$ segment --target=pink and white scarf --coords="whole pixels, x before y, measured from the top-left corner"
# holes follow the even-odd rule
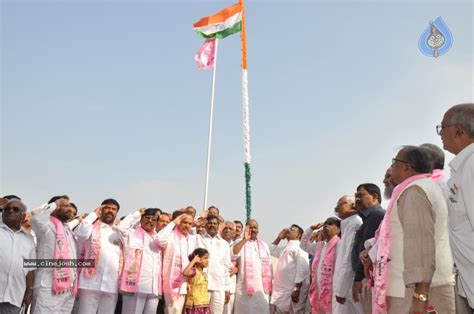
[[[321,258],[321,252],[324,246],[324,242],[321,242],[316,252],[315,253],[312,265],[312,279],[309,291],[309,298],[313,313],[318,313],[318,311],[328,312],[332,312],[332,286],[336,255],[336,246],[340,239],[338,236],[334,236],[327,244],[328,246],[324,256],[322,259],[321,276],[318,287],[318,280],[317,275],[319,262]]]
[[[390,220],[392,209],[401,194],[409,184],[417,180],[426,178],[432,176],[432,174],[428,174],[419,174],[406,179],[395,187],[394,189],[384,217],[375,235],[375,243],[378,243],[378,247],[376,260],[374,264],[374,281],[373,314],[384,313],[387,311],[386,295],[387,271],[388,256],[390,251],[391,228]],[[440,179],[439,173],[437,173],[436,180]]]
[[[76,293],[77,289],[77,278],[75,278],[73,283],[73,268],[69,268],[53,267],[53,275],[52,290],[53,294],[60,294],[70,292]],[[63,223],[59,219],[54,216],[50,216],[50,220],[55,226],[56,235],[55,242],[54,258],[56,261],[63,260],[67,260],[71,258],[68,241],[66,237]]]
[[[185,236],[176,227],[173,231],[173,242],[168,244],[163,262],[163,293],[172,297],[173,298],[179,297],[181,293],[181,286],[185,281],[182,273],[187,264],[189,263],[188,256],[194,250],[194,242],[189,234]]]
[[[85,277],[88,278],[95,276],[99,261],[101,245],[101,232],[100,228],[102,223],[98,218],[93,224],[89,249],[88,255],[87,259],[95,261],[94,267],[86,268],[84,274]],[[83,242],[81,253],[81,259],[85,254],[85,242]]]
[[[257,239],[256,241],[258,253],[261,261],[262,279],[263,288],[265,293],[272,293],[272,277],[271,270],[270,253],[267,249],[267,247],[263,244],[261,240]],[[255,274],[254,269],[255,251],[250,247],[249,243],[246,243],[244,249],[245,259],[244,263],[245,271],[245,281],[247,289],[247,294],[252,295],[255,291]]]
[[[138,227],[133,233],[130,238],[129,246],[127,251],[126,260],[122,274],[120,282],[120,293],[127,295],[133,295],[137,291],[144,249],[144,239],[146,231],[142,228]]]

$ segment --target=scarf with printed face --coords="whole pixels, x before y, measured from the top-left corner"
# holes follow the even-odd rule
[[[129,240],[129,247],[127,251],[126,260],[122,273],[120,284],[120,290],[122,294],[129,295],[133,295],[137,291],[140,272],[142,260],[144,245],[144,239],[146,231],[142,228],[138,227],[131,236]]]
[[[94,267],[86,268],[84,274],[85,277],[88,278],[95,276],[99,261],[101,246],[101,232],[100,228],[102,223],[98,218],[93,225],[90,243],[89,247],[88,258],[86,258],[95,261]],[[83,252],[81,249],[81,259],[83,256]],[[83,249],[85,252],[85,247],[83,244]]]
[[[179,297],[181,292],[181,285],[185,282],[182,273],[188,262],[189,264],[188,255],[194,250],[194,243],[189,235],[183,235],[176,227],[173,231],[173,242],[167,246],[165,256],[163,260],[163,293],[174,298]]]
[[[386,294],[387,270],[388,257],[390,250],[391,229],[390,218],[393,207],[401,194],[409,184],[419,179],[430,177],[432,174],[419,174],[406,179],[395,187],[394,189],[384,217],[375,235],[375,243],[378,243],[378,247],[376,260],[374,264],[374,270],[373,274],[374,278],[374,282],[373,313],[386,313],[387,311]],[[437,173],[436,178],[442,177]]]
[[[53,267],[53,277],[52,290],[53,294],[59,294],[71,291],[75,293],[77,288],[76,287],[77,280],[72,281],[73,272],[73,268],[69,268]],[[63,223],[57,218],[53,216],[50,216],[50,220],[55,226],[56,235],[55,242],[54,259],[57,261],[64,260],[68,260],[72,257],[70,255],[69,244],[66,237]]]
[[[332,286],[336,255],[336,246],[340,239],[338,236],[334,236],[327,244],[327,249],[324,256],[322,258],[321,277],[319,280],[319,286],[317,275],[319,262],[321,258],[321,253],[324,246],[322,241],[315,253],[312,265],[312,279],[308,295],[314,313],[319,311],[328,312],[332,312]]]
[[[259,239],[256,240],[258,254],[261,261],[262,277],[262,282],[265,293],[272,293],[272,277],[270,259],[270,253]],[[255,291],[255,284],[254,261],[256,258],[255,256],[256,252],[250,246],[247,242],[244,247],[245,261],[244,260],[245,274],[245,281],[248,295],[252,295]]]

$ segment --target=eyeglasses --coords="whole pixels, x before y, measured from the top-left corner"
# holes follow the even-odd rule
[[[392,166],[394,166],[396,162],[400,162],[408,164],[410,163],[407,161],[395,158],[392,158]]]
[[[436,126],[436,132],[439,136],[440,135],[442,130],[447,127],[451,127],[456,125],[455,124],[449,125],[444,125],[440,124]]]
[[[16,213],[20,212],[22,210],[18,207],[10,207],[8,206],[4,208],[4,211],[7,212],[11,210],[12,210]]]

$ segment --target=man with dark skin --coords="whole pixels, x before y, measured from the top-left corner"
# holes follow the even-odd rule
[[[243,227],[243,223],[237,220],[236,220],[234,221],[235,227],[235,231],[234,240],[240,239],[242,235]]]
[[[21,226],[26,214],[26,206],[20,201],[16,199],[12,199],[5,204],[2,214],[3,224],[0,224],[0,241],[2,244],[2,250],[0,250],[0,281],[10,283],[0,286],[0,313],[19,313],[22,304],[28,307],[32,300],[33,292],[32,288],[33,284],[34,270],[29,271],[25,278],[23,264],[23,258],[36,259],[36,251],[35,244],[31,235],[24,231]],[[23,299],[20,298],[23,294]]]
[[[170,214],[165,212],[160,215],[156,225],[156,231],[158,232],[162,230],[167,225],[168,225],[171,220]]]

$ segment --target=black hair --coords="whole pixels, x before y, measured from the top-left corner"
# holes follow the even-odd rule
[[[152,216],[156,215],[157,212],[160,212],[161,215],[161,210],[157,208],[148,208],[143,212],[145,213],[141,216]]]
[[[196,248],[188,257],[189,261],[191,261],[193,260],[195,256],[203,257],[205,255],[210,253],[205,249],[203,248]]]
[[[370,195],[375,196],[378,200],[380,204],[382,199],[381,197],[381,193],[380,189],[376,184],[370,183],[365,183],[359,185],[356,190],[359,190],[360,188],[364,188]]]
[[[341,220],[339,218],[335,217],[331,217],[327,218],[324,224],[333,224],[337,226],[339,229],[341,226]]]
[[[3,198],[9,200],[16,199],[21,201],[21,198],[16,195],[5,195],[7,196],[3,196]]]
[[[48,204],[50,204],[60,199],[65,199],[69,200],[69,197],[66,195],[57,195],[59,196],[55,196],[51,198],[48,202]]]
[[[76,210],[76,214],[78,209],[77,207],[74,203],[71,202],[70,205],[72,207]]]
[[[117,212],[120,208],[120,206],[118,202],[114,199],[110,198],[105,200],[100,204],[103,205],[113,205],[117,206]]]
[[[208,215],[206,219],[207,219],[208,222],[211,220],[215,219],[219,221],[219,218],[217,216],[213,215]]]
[[[174,220],[178,217],[186,213],[184,213],[184,212],[180,210],[177,210],[172,213],[172,217],[171,220]]]
[[[301,238],[304,232],[304,231],[299,225],[293,224],[292,223],[291,227],[294,227],[298,229],[299,238]]]
[[[208,212],[211,208],[215,208],[216,209],[218,214],[220,214],[220,212],[219,208],[218,208],[215,206],[212,206],[208,207]]]
[[[234,220],[234,222],[233,220],[234,224],[240,224],[243,228],[243,223],[242,222],[238,220]]]

